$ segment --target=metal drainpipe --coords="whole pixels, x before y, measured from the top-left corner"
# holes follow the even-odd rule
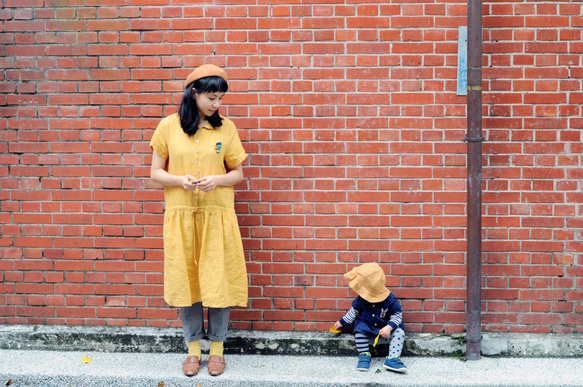
[[[467,26],[468,30],[467,47],[468,58],[467,65],[467,82],[468,86],[467,103],[467,192],[467,293],[466,316],[466,360],[479,360],[481,353],[481,280],[482,238],[481,234],[482,222],[481,218],[482,172],[482,43],[483,36],[482,27],[482,0],[468,0],[468,11]]]

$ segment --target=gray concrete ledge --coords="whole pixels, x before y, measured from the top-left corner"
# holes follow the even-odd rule
[[[53,351],[88,351],[130,353],[185,353],[186,349],[181,329],[172,328],[120,327],[96,326],[60,326],[0,325],[0,349],[42,350]],[[243,331],[232,330],[225,342],[225,354],[313,356],[317,355],[334,356],[354,356],[355,350],[352,334],[335,335],[327,332]],[[583,334],[520,334],[484,333],[481,346],[483,356],[518,357],[583,357]],[[403,356],[463,356],[465,352],[465,334],[420,334],[408,333]],[[386,352],[386,345],[377,345],[375,356],[383,356]],[[203,353],[208,351],[209,343],[202,340]]]
[[[227,367],[222,376],[212,377],[207,372],[208,357],[203,355],[199,374],[191,378],[184,376],[180,366],[186,354],[164,353],[113,353],[86,351],[62,351],[0,350],[0,386],[11,382],[10,387],[193,387],[199,385],[203,387],[426,387],[581,387],[583,383],[583,358],[535,358],[483,357],[477,361],[468,361],[455,357],[402,357],[408,368],[407,374],[397,374],[383,368],[384,357],[372,359],[370,372],[360,372],[356,370],[357,356],[340,356],[226,355]],[[90,363],[81,362],[84,355],[91,359]]]

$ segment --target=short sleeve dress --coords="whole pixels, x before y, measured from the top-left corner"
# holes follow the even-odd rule
[[[234,206],[234,187],[219,186],[212,192],[206,193],[199,190],[187,192],[180,186],[164,186],[165,210],[163,229],[164,243],[164,299],[170,306],[185,307],[200,301],[205,307],[222,308],[233,306],[246,306],[248,297],[248,282],[242,242]],[[233,122],[223,117],[222,127],[213,128],[209,125],[199,128],[195,135],[189,136],[182,129],[178,114],[173,114],[163,119],[159,124],[150,142],[150,147],[167,162],[165,168],[171,175],[191,175],[198,179],[211,175],[225,174],[229,169],[242,163],[247,157]]]

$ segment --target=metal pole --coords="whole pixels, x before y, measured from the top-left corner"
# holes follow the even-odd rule
[[[468,56],[467,79],[468,84],[467,105],[467,214],[467,275],[466,336],[466,360],[479,360],[481,352],[481,259],[482,254],[481,241],[481,230],[482,226],[481,215],[482,173],[482,43],[483,36],[482,27],[482,0],[468,0],[468,40]]]

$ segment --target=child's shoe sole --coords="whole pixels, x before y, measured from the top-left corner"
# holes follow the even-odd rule
[[[392,368],[386,365],[383,365],[383,367],[389,370],[400,373],[407,373],[407,368],[403,368],[395,369],[397,368]]]

